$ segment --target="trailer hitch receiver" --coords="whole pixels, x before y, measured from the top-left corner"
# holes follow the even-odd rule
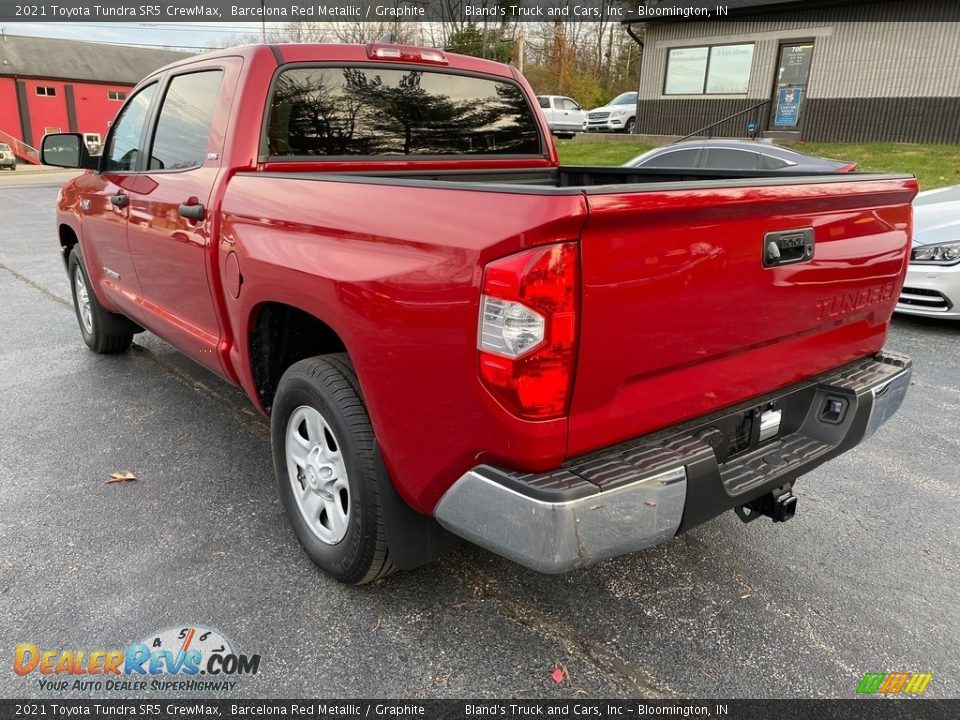
[[[791,486],[787,485],[764,495],[734,509],[737,515],[745,524],[764,516],[769,517],[775,522],[785,522],[795,516],[797,504],[797,497],[791,493]]]

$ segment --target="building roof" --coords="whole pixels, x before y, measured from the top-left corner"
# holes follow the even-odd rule
[[[722,0],[719,4],[727,6],[728,14],[724,18],[732,18],[801,10],[810,10],[876,3],[892,2],[896,0]],[[646,0],[643,5],[660,8],[703,6],[712,10],[716,3],[711,0]],[[683,22],[698,19],[694,17],[685,18],[677,15],[663,14],[629,18],[620,22],[627,24],[637,24]]]
[[[0,75],[7,76],[13,75],[70,80],[125,84],[134,85],[158,68],[184,58],[191,57],[191,53],[69,40],[4,34],[0,39]]]

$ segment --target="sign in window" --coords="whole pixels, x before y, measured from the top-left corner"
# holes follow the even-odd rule
[[[664,94],[747,94],[753,58],[754,44],[743,44],[671,49],[668,54],[664,88]]]

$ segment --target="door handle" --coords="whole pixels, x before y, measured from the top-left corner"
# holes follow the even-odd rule
[[[129,200],[128,196],[122,193],[118,193],[110,196],[110,202],[115,206],[121,208],[125,207],[129,204]]]
[[[179,213],[181,217],[196,221],[201,221],[205,219],[205,208],[203,204],[197,203],[185,203],[179,205]]]

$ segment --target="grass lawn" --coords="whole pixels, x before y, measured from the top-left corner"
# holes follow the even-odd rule
[[[561,164],[566,165],[600,166],[611,165],[620,165],[655,146],[651,144],[642,142],[612,141],[580,142],[570,140],[555,140]]]
[[[917,176],[922,190],[926,190],[949,185],[960,184],[960,145],[933,145],[888,143],[854,144],[834,143],[812,144],[803,143],[794,146],[798,151],[835,159],[858,162],[858,172],[877,172],[908,173]],[[654,147],[648,143],[638,142],[580,142],[560,140],[557,145],[561,163],[567,165],[618,165]]]

